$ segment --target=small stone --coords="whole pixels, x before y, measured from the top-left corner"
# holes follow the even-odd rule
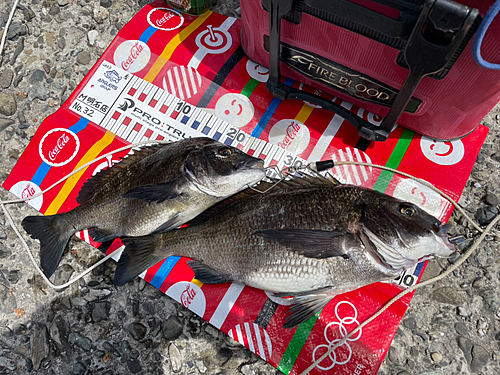
[[[112,0],[100,0],[100,5],[105,8],[109,8],[111,7],[113,3]]]
[[[3,259],[9,257],[11,254],[10,250],[2,243],[0,241],[0,259]]]
[[[495,340],[500,341],[500,332],[498,332],[495,336]]]
[[[59,36],[57,40],[57,44],[58,48],[63,49],[66,47],[66,41],[64,36]]]
[[[127,328],[127,329],[133,338],[138,341],[142,340],[145,336],[147,331],[147,329],[143,324],[136,322],[132,322]]]
[[[12,360],[4,357],[0,357],[0,367],[3,367],[8,369],[12,371],[16,369],[17,368],[16,363]]]
[[[414,330],[418,328],[417,327],[416,319],[412,317],[410,317],[408,318],[403,320],[403,323],[402,321],[404,327],[410,329],[410,330]]]
[[[96,42],[97,37],[98,39],[99,34],[97,30],[90,30],[87,35],[88,39],[88,42],[90,46],[94,46]]]
[[[12,116],[17,110],[17,106],[15,98],[13,94],[7,93],[0,93],[0,114],[2,114],[6,116]]]
[[[194,362],[196,367],[199,371],[200,373],[204,374],[207,370],[207,368],[204,362],[200,360],[195,360]]]
[[[180,371],[182,367],[183,364],[181,354],[179,350],[175,344],[174,343],[170,343],[168,350],[172,371],[176,373]]]
[[[499,198],[494,194],[492,193],[488,193],[485,197],[484,199],[487,204],[495,206],[499,204],[500,202]]]
[[[95,302],[92,308],[92,318],[93,322],[99,322],[105,320],[107,320],[109,316],[109,312],[111,307],[111,303],[108,301],[97,301],[99,302]]]
[[[4,89],[7,89],[11,84],[13,80],[14,76],[14,72],[10,69],[5,69],[0,76],[0,87]]]
[[[85,364],[81,362],[78,362],[74,365],[72,373],[74,375],[84,375],[87,369]]]
[[[17,42],[17,46],[12,57],[10,62],[12,66],[13,65],[14,65],[17,59],[20,54],[24,49],[24,37],[21,37]]]
[[[109,12],[104,7],[100,6],[96,6],[95,8],[94,6],[93,15],[94,19],[98,24],[102,24],[103,22],[109,18]]]
[[[472,356],[471,371],[476,372],[486,365],[490,358],[490,354],[483,347],[478,345],[474,345],[472,349]]]
[[[68,343],[68,338],[67,325],[62,316],[58,315],[54,320],[52,325],[50,327],[50,337],[51,339],[61,351],[66,350]]]
[[[71,332],[68,337],[68,339],[70,343],[79,347],[87,351],[89,351],[92,347],[92,340],[77,333],[73,332]]]
[[[140,306],[139,301],[134,299],[134,300],[130,301],[132,302],[132,314],[135,318],[139,313],[139,308]]]
[[[47,330],[45,325],[39,323],[34,326],[33,332],[30,338],[30,351],[34,369],[37,370],[39,369],[42,362],[49,354],[49,349],[47,337]]]
[[[69,281],[70,278],[74,272],[74,268],[67,264],[64,264],[58,268],[55,273],[54,280],[55,285],[60,285],[64,284]]]
[[[141,361],[136,360],[132,360],[131,359],[127,360],[127,366],[130,372],[135,373],[137,373],[141,371],[142,369],[140,362]]]
[[[466,325],[462,322],[457,322],[454,327],[458,334],[464,336],[468,335],[468,331]]]
[[[83,51],[79,53],[77,57],[77,62],[82,65],[86,65],[90,62],[91,56],[89,52],[87,51]]]
[[[7,278],[11,283],[16,284],[19,280],[21,276],[20,275],[20,271],[18,270],[12,270],[8,272]]]
[[[454,288],[448,287],[443,287],[436,290],[432,292],[432,298],[436,301],[441,303],[445,303],[455,305],[459,305],[462,303],[462,299],[460,295]]]
[[[50,7],[49,12],[49,14],[53,16],[59,14],[60,12],[60,11],[59,7],[55,4],[54,4]]]
[[[434,362],[439,363],[443,358],[441,354],[436,352],[431,354],[431,357]]]
[[[172,315],[167,319],[167,320],[163,322],[162,327],[163,336],[166,340],[170,341],[174,341],[175,340],[182,334],[183,328],[183,324],[176,316]]]
[[[7,314],[12,314],[15,310],[17,307],[17,302],[14,293],[5,288],[0,289],[0,312]]]
[[[12,22],[9,27],[9,28],[7,32],[7,39],[9,40],[13,40],[19,36],[23,36],[27,34],[27,27],[23,24],[20,22]]]
[[[458,315],[464,317],[465,317],[469,316],[469,312],[468,311],[465,307],[461,306],[460,305],[457,309]]]
[[[123,340],[121,343],[121,349],[124,355],[129,355],[131,351],[131,347],[129,342],[127,341],[129,340]]]
[[[457,340],[459,348],[461,349],[468,364],[470,365],[472,361],[472,352],[473,342],[467,338],[460,336],[459,336]]]
[[[232,357],[233,353],[229,348],[225,347],[221,347],[218,351],[216,355],[216,358],[220,361],[220,365],[222,365],[224,364]]]
[[[498,210],[496,206],[483,206],[485,207],[480,207],[476,212],[475,217],[479,224],[482,226],[488,225],[498,214]]]
[[[388,357],[390,361],[396,364],[402,364],[403,362],[403,357],[400,349],[399,348],[399,347],[394,346],[390,346],[388,354]]]
[[[61,7],[63,7],[69,4],[69,0],[57,0],[58,5]]]
[[[153,305],[149,302],[147,302],[147,301],[143,303],[142,306],[144,310],[145,311],[150,315],[155,315],[156,312]]]
[[[48,89],[45,86],[43,82],[45,78],[45,72],[41,70],[35,70],[31,76],[29,80],[30,88],[28,92],[28,101],[32,101],[37,98],[41,100],[46,100],[50,93]]]

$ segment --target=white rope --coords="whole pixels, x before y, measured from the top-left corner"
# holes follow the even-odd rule
[[[6,24],[4,28],[2,39],[0,43],[0,57],[3,52],[3,49],[5,44],[7,33],[9,27],[16,9],[19,2],[19,0],[15,0],[14,4],[11,10],[11,12],[8,19]]]

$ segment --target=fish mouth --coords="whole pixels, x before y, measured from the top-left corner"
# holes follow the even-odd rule
[[[252,159],[250,159],[243,162],[240,166],[240,168],[247,169],[260,169],[264,168],[264,161],[260,159],[256,158]]]
[[[451,252],[450,254],[446,255],[437,254],[433,254],[434,256],[444,258],[448,258],[456,252],[458,251],[458,250],[455,243],[450,242],[449,237],[448,231],[452,228],[452,225],[448,223],[444,224],[438,224],[433,227],[434,233],[437,237],[441,238],[441,239],[443,243]]]

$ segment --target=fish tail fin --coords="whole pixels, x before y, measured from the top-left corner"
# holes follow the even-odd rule
[[[289,300],[292,304],[289,309],[285,318],[285,322],[282,328],[289,329],[294,328],[310,319],[327,305],[338,293],[322,288],[323,289],[306,294],[295,295]]]
[[[52,215],[48,216],[28,216],[23,219],[22,225],[26,232],[34,239],[38,239],[40,242],[40,261],[43,272],[48,278],[52,275],[56,269],[67,246],[71,236],[74,233],[69,233],[62,231],[59,222],[60,215]]]
[[[121,239],[125,246],[125,248],[119,260],[115,273],[114,282],[116,286],[122,286],[142,273],[149,268],[165,258],[165,256],[159,256],[154,253],[156,246],[156,236],[143,236],[145,237],[125,238]]]

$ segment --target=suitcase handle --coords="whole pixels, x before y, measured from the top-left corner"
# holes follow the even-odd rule
[[[411,34],[404,50],[404,55],[410,70],[409,74],[400,90],[388,115],[382,122],[380,126],[376,126],[336,104],[313,94],[306,93],[289,86],[284,85],[280,80],[281,32],[281,19],[294,10],[292,0],[262,0],[262,4],[269,13],[270,26],[269,35],[269,79],[266,86],[273,95],[281,100],[288,99],[295,99],[306,100],[317,104],[342,116],[356,128],[360,136],[372,141],[385,141],[390,133],[394,129],[399,118],[423,77],[444,70],[449,63],[458,57],[474,23],[480,19],[478,9],[472,9],[449,0],[426,0]],[[429,48],[427,52],[422,52],[422,48]],[[304,0],[313,2],[314,0]],[[414,56],[418,58],[409,58]]]

